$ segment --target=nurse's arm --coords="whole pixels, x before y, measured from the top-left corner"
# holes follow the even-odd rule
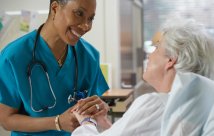
[[[11,131],[30,132],[37,132],[51,130],[56,130],[55,121],[55,116],[51,117],[34,118],[29,116],[19,114],[17,109],[15,109],[3,104],[0,104],[0,125],[6,130]],[[60,124],[63,130],[68,131],[74,131],[72,130],[78,126],[72,122],[72,118],[74,118],[75,117],[71,117],[70,109],[69,109],[60,115]]]
[[[55,119],[54,117],[40,118],[34,118],[24,115],[22,115],[18,114],[18,110],[10,107],[3,104],[0,104],[0,123],[2,127],[6,130],[11,131],[31,132],[35,132],[48,130],[52,130],[56,129],[55,126],[54,119]]]

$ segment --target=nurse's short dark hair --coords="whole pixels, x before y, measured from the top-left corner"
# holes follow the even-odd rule
[[[56,1],[57,2],[61,4],[62,5],[66,5],[68,2],[69,1],[71,0],[50,0],[49,13],[50,16],[51,8],[51,4]]]
[[[59,2],[59,3],[64,5],[65,4],[70,0],[50,0],[50,6],[52,2],[53,3],[55,1]]]

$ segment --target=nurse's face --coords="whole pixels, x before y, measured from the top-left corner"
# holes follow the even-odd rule
[[[54,3],[56,4],[52,4],[52,12],[54,13],[53,20],[54,26],[58,34],[62,40],[66,43],[71,45],[75,45],[81,36],[82,36],[89,31],[92,27],[93,20],[95,15],[96,5],[96,0],[69,0],[66,5],[62,5],[56,2]]]
[[[153,52],[149,54],[148,59],[147,67],[146,68],[143,75],[143,79],[149,83],[151,85],[157,90],[159,89],[161,85],[164,78],[165,73],[167,69],[166,68],[169,61],[169,59],[165,54],[164,44],[162,44],[161,39],[161,34],[158,32],[153,38],[153,42],[154,50]]]

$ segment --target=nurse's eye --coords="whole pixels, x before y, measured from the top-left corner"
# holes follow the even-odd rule
[[[94,16],[89,18],[89,22],[93,22],[94,18]]]
[[[81,10],[75,10],[72,12],[76,15],[75,16],[79,17],[83,17],[84,16],[84,12]]]
[[[88,19],[92,22],[94,20],[94,16],[92,17],[91,17]]]

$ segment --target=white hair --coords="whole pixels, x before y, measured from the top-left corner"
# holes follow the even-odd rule
[[[177,60],[175,67],[176,71],[187,72],[193,72],[209,78],[214,80],[214,62],[213,64],[214,56],[214,48],[213,41],[203,26],[192,19],[176,18],[174,18],[169,20],[162,26],[161,30],[163,37],[162,41],[165,46],[166,51],[166,55],[167,55],[172,58],[176,58]]]

